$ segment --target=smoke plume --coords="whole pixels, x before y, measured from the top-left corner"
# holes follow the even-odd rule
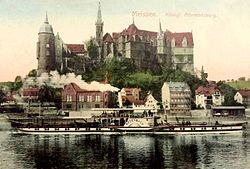
[[[53,71],[48,74],[49,73],[44,73],[39,77],[31,77],[27,78],[24,82],[24,88],[26,88],[32,86],[36,86],[41,87],[39,86],[46,85],[51,86],[55,88],[64,88],[64,86],[68,84],[73,83],[77,84],[81,89],[89,90],[89,91],[93,90],[102,91],[100,92],[107,91],[115,92],[119,91],[119,88],[112,86],[109,84],[103,84],[96,81],[92,81],[91,83],[88,83],[83,80],[82,79],[80,75],[77,76],[73,73],[69,73],[65,75],[60,75],[57,71]]]

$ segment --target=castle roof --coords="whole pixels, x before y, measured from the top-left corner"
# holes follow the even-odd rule
[[[148,31],[146,30],[142,30],[138,29],[134,23],[133,23],[131,24],[130,24],[128,28],[123,30],[122,32],[118,33],[113,33],[113,38],[115,38],[115,39],[120,37],[121,36],[126,36],[128,41],[134,41],[135,39],[134,40],[134,35],[136,35],[152,38],[152,37],[156,37],[157,36],[157,32]]]
[[[84,44],[66,44],[66,45],[72,53],[77,54],[84,54],[85,53]]]
[[[175,41],[175,47],[182,47],[182,42],[184,38],[184,36],[187,40],[187,47],[192,47],[194,46],[193,41],[193,37],[192,32],[187,32],[173,33],[169,31],[166,31],[165,34],[165,36],[170,38],[171,40],[174,39]]]
[[[128,28],[123,30],[122,32],[115,32],[112,34],[114,39],[116,39],[122,36],[126,36],[127,37],[127,41],[134,41],[134,35],[142,36],[148,38],[156,38],[157,36],[157,32],[145,30],[138,29],[136,25],[133,23],[131,24],[130,24]],[[192,32],[185,32],[173,33],[170,31],[166,29],[165,33],[164,34],[164,38],[167,40],[172,40],[174,37],[175,41],[175,47],[182,47],[182,42],[185,37],[187,40],[187,47],[193,47],[194,43],[193,42],[193,37]]]
[[[112,43],[113,41],[113,40],[112,36],[108,33],[106,33],[103,38],[103,42],[105,42]]]
[[[46,15],[44,23],[40,26],[39,33],[46,33],[53,34],[53,30],[52,25],[49,24],[48,19],[47,12]]]

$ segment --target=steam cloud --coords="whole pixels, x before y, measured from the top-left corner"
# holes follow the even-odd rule
[[[26,88],[32,86],[36,86],[41,87],[39,86],[46,85],[51,86],[55,88],[64,88],[64,86],[68,84],[73,83],[77,84],[81,89],[90,90],[97,90],[102,92],[107,91],[115,92],[119,91],[119,88],[112,86],[109,84],[103,84],[96,81],[92,81],[91,83],[88,83],[83,80],[82,79],[80,75],[77,76],[73,73],[69,73],[65,75],[60,75],[57,71],[53,71],[49,73],[51,74],[45,73],[43,73],[40,77],[34,78],[35,77],[30,77],[24,81],[24,88]]]

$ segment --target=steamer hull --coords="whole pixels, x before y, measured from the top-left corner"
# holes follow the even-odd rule
[[[25,128],[17,128],[18,132],[18,133],[27,134],[67,134],[90,135],[115,135],[138,134],[161,135],[193,135],[216,134],[242,134],[244,129],[244,124],[232,124],[230,125],[223,125],[205,126],[207,125],[199,126],[168,126],[146,127],[128,127],[114,126],[108,127],[88,128],[90,127],[82,128],[52,128],[54,127],[48,128],[31,128],[33,127]]]

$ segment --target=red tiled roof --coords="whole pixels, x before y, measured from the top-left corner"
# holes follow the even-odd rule
[[[199,86],[195,91],[196,95],[199,94],[204,94],[206,96],[211,96],[212,95],[216,92],[220,92],[219,88],[217,86],[211,85],[207,85],[209,86]]]
[[[109,33],[106,33],[103,38],[103,42],[107,42],[112,43],[113,41],[113,39]]]
[[[170,38],[171,41],[174,37],[175,41],[175,46],[178,47],[182,47],[182,42],[184,38],[185,36],[187,40],[187,47],[192,47],[194,46],[193,41],[193,37],[192,32],[185,32],[177,33],[173,33],[169,31],[166,31],[165,34],[165,36]]]
[[[150,37],[155,37],[157,36],[157,32],[154,32],[145,30],[141,30],[137,28],[135,24],[130,24],[128,28],[123,30],[122,32],[118,33],[114,33],[112,34],[114,39],[119,38],[121,36],[127,36],[127,40],[130,41],[134,41],[134,37],[132,36],[137,35],[147,37],[152,38]]]
[[[80,93],[81,92],[99,92],[101,91],[95,90],[88,90],[80,88],[77,84],[73,83],[68,84],[71,85],[75,91]]]
[[[12,95],[9,95],[4,97],[5,101],[15,101],[15,100]]]
[[[134,104],[137,105],[144,105],[146,103],[142,100],[134,100]]]
[[[70,83],[70,84],[76,92],[79,92],[83,90],[78,86],[78,85],[74,83]]]
[[[72,53],[77,54],[84,54],[85,50],[84,48],[84,44],[66,44],[66,45]]]
[[[38,96],[38,93],[40,89],[36,87],[34,88],[29,88],[23,89],[23,96]]]
[[[124,100],[123,103],[126,103],[124,102],[129,101],[132,105],[134,103],[136,105],[142,105],[146,103],[142,100],[138,100],[134,99],[134,96],[122,96],[122,100]]]
[[[126,93],[127,94],[131,94],[134,90],[138,90],[140,93],[141,89],[139,88],[124,88],[124,90]]]
[[[122,33],[113,32],[112,35],[114,39],[117,39],[121,34]]]
[[[134,41],[134,35],[142,36],[146,38],[156,38],[157,36],[157,32],[150,31],[146,30],[141,30],[137,28],[135,24],[131,24],[127,29],[125,29],[121,32],[116,32],[112,33],[113,38],[116,39],[120,37],[121,36],[126,36],[128,41]],[[174,37],[175,41],[175,46],[178,47],[182,47],[182,42],[184,38],[185,36],[187,40],[187,47],[192,47],[194,46],[193,41],[193,37],[192,32],[187,32],[173,33],[168,30],[166,30],[164,35],[166,40],[172,40]]]
[[[237,90],[237,92],[239,92],[242,96],[243,97],[250,97],[250,90],[246,89],[241,89],[243,90]]]

